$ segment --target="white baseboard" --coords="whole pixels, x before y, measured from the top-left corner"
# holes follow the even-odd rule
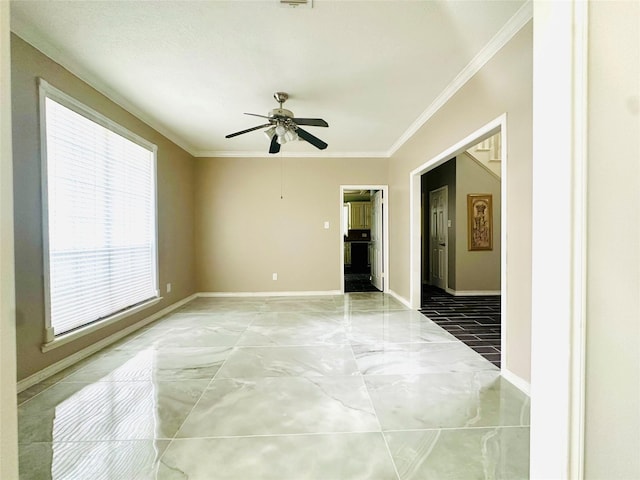
[[[531,393],[531,387],[530,383],[524,380],[506,368],[502,366],[501,371],[502,377],[524,393],[529,397]]]
[[[394,291],[393,290],[389,290],[385,293],[387,293],[397,300],[409,309],[412,309],[410,302],[403,297],[398,294]]]
[[[501,296],[501,290],[454,290],[446,287],[445,291],[450,294],[456,296]]]
[[[197,294],[193,294],[125,328],[67,357],[17,382],[17,392],[19,393],[32,386],[54,375],[102,349],[152,322],[178,308],[197,297]]]
[[[340,295],[343,293],[339,290],[331,290],[329,291],[287,291],[265,292],[200,292],[195,295],[198,297],[218,297],[222,298],[227,297],[272,297],[283,296],[287,297],[310,296],[329,296]]]

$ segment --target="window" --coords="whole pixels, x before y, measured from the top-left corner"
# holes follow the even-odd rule
[[[52,341],[57,336],[128,311],[158,297],[155,184],[155,163],[156,147],[131,133],[41,80],[40,87],[43,151],[43,186],[45,283],[47,310],[47,341]]]

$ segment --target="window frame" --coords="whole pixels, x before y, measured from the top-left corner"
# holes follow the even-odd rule
[[[45,308],[45,321],[44,342],[41,348],[44,352],[68,343],[78,338],[137,313],[161,301],[159,282],[159,260],[157,164],[157,146],[129,130],[50,84],[42,78],[38,78],[41,159],[41,184],[42,218],[44,298]],[[154,287],[156,294],[153,298],[82,326],[70,331],[55,335],[52,324],[51,310],[49,227],[48,188],[48,174],[46,102],[48,98],[110,131],[152,152],[153,189],[152,202],[154,229],[153,235],[154,241],[154,261],[152,267],[154,271]]]

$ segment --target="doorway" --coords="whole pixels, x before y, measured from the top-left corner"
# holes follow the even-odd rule
[[[500,300],[499,312],[488,320],[499,322],[493,328],[500,331],[497,341],[499,346],[499,362],[503,371],[508,363],[505,342],[507,334],[507,317],[506,238],[507,226],[506,199],[507,157],[506,115],[502,115],[411,172],[410,195],[410,220],[411,306],[416,309],[422,308],[422,295],[425,287],[438,289],[438,295],[450,296],[457,300],[461,294],[480,301],[482,296],[492,295]],[[481,256],[467,245],[468,194],[489,192],[458,188],[457,162],[450,161],[500,133],[498,172],[500,189],[492,197],[500,213],[493,223],[496,232],[493,247],[496,269],[496,288],[476,288],[465,286],[458,265],[474,266]],[[437,220],[435,229],[430,226],[433,215],[438,215],[437,206],[431,207],[439,201],[430,195],[444,185],[448,185],[448,217],[445,224],[449,231],[444,242],[439,242]],[[436,243],[446,243],[444,266],[437,247],[430,245],[430,237]],[[424,176],[431,174],[437,178],[425,188]],[[444,273],[444,288],[438,284],[440,271]],[[485,276],[485,271],[476,269],[479,277]],[[455,260],[460,257],[466,258],[457,265]]]
[[[501,136],[499,132],[457,154],[445,163],[422,175],[422,193],[428,200],[422,211],[423,227],[423,285],[421,303],[421,311],[429,318],[495,365],[501,368],[501,271],[501,189],[500,162]],[[470,209],[470,202],[482,198],[481,208]],[[472,237],[472,227],[482,227],[482,231]],[[483,240],[481,249],[472,240]]]
[[[501,261],[502,237],[501,233],[502,193],[501,162],[500,158],[501,136],[499,132],[486,139],[460,152],[442,164],[421,175],[421,193],[424,199],[421,215],[422,225],[422,284],[442,290],[453,296],[499,296],[501,291]],[[472,243],[472,225],[482,226],[484,231],[473,234],[474,240],[482,239],[483,245]],[[473,207],[474,219],[471,224],[470,202],[479,202],[484,213],[480,216],[478,208]]]
[[[388,224],[387,187],[383,185],[344,185],[340,187],[341,230],[340,242],[341,252],[341,289],[343,293],[362,292],[383,292],[387,291],[388,265]]]

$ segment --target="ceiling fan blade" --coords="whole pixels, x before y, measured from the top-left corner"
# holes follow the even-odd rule
[[[298,125],[303,125],[323,127],[327,127],[329,126],[327,122],[325,120],[317,118],[292,118],[291,120]]]
[[[225,138],[230,138],[246,133],[253,131],[270,126],[272,124],[268,123],[266,124],[254,127],[244,130],[230,134],[225,136]]]
[[[281,145],[279,144],[277,140],[278,140],[277,135],[274,135],[271,140],[269,151],[270,154],[274,154],[279,152],[280,150]]]
[[[263,118],[270,119],[271,117],[263,115],[251,113],[244,112],[245,115],[248,115]]]
[[[315,146],[316,147],[322,150],[327,148],[328,144],[306,131],[301,128],[297,128],[296,131],[299,137]]]

